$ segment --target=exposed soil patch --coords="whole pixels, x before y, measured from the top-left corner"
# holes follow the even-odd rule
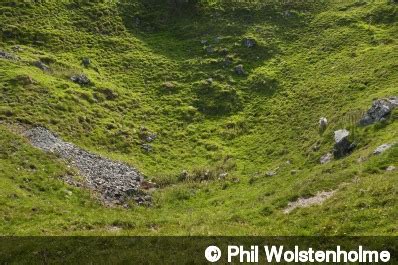
[[[323,203],[324,201],[333,196],[336,191],[330,191],[328,192],[324,191],[322,192],[318,192],[315,196],[308,198],[300,198],[294,202],[290,202],[286,208],[282,211],[286,214],[290,213],[292,211],[297,208],[302,208],[309,207],[313,205],[319,205]]]
[[[47,152],[53,153],[65,160],[71,165],[77,168],[79,172],[84,178],[85,186],[95,191],[100,194],[101,200],[107,204],[125,204],[128,200],[132,199],[141,204],[150,202],[151,197],[143,193],[140,189],[141,184],[144,180],[143,175],[136,169],[120,162],[114,161],[86,151],[70,143],[64,141],[47,129],[42,127],[36,127],[24,131],[23,134],[28,138],[32,145]]]

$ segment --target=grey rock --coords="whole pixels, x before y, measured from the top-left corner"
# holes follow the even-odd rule
[[[383,153],[389,149],[394,145],[392,144],[383,144],[379,146],[373,151],[373,155],[378,155]]]
[[[148,153],[153,151],[153,149],[151,145],[147,144],[142,144],[141,147],[144,151]]]
[[[140,137],[143,141],[148,143],[152,142],[157,138],[157,134],[149,131],[147,128],[143,127],[141,127],[140,132]]]
[[[103,202],[107,204],[122,204],[132,198],[140,198],[144,201],[144,195],[140,189],[141,182],[144,180],[143,176],[139,171],[132,167],[120,162],[111,160],[95,154],[86,151],[70,143],[64,141],[56,135],[43,127],[36,127],[26,131],[25,134],[32,144],[34,146],[44,151],[52,153],[63,159],[73,166],[78,169],[79,173],[84,177],[84,183],[89,189],[93,190],[99,194]]]
[[[82,60],[82,64],[86,67],[90,66],[91,62],[92,61],[88,58],[83,58]]]
[[[332,160],[333,156],[331,153],[328,153],[324,155],[320,158],[320,163],[323,164],[324,164],[328,163]]]
[[[228,52],[229,52],[227,48],[223,48],[218,51],[220,55],[224,56],[228,54]]]
[[[210,78],[206,79],[207,84],[211,85],[214,81],[213,78]]]
[[[243,45],[248,48],[252,48],[256,46],[256,44],[257,44],[255,40],[251,38],[245,38],[243,41]]]
[[[37,61],[33,63],[33,65],[46,72],[50,70],[49,66],[48,66],[42,62],[41,61]]]
[[[385,170],[390,172],[392,171],[395,171],[396,169],[396,167],[391,165],[392,166],[390,166]]]
[[[205,46],[205,51],[210,54],[214,53],[214,48],[210,45],[206,47]]]
[[[391,98],[381,99],[375,100],[372,105],[372,106],[366,113],[359,122],[360,125],[365,126],[372,124],[376,122],[385,120],[394,108],[398,106],[398,97],[389,97]]]
[[[20,59],[16,56],[10,53],[0,50],[0,58],[1,58],[9,60],[17,60]]]
[[[225,179],[228,175],[228,173],[226,172],[221,173],[219,175],[219,179]]]
[[[334,134],[335,143],[333,151],[333,154],[335,158],[341,158],[347,155],[353,151],[355,147],[355,144],[351,143],[349,139],[349,135],[350,135],[349,131],[345,129],[340,129],[342,130],[335,131]]]
[[[199,42],[203,45],[207,45],[208,43],[208,41],[206,40],[202,40]]]
[[[235,66],[234,70],[237,75],[245,75],[246,73],[242,64],[238,64],[240,65]]]
[[[232,65],[233,61],[233,58],[229,56],[228,56],[224,58],[223,65],[224,67],[228,67]]]
[[[91,84],[91,80],[85,75],[84,74],[80,74],[78,75],[74,75],[70,78],[71,80],[72,81],[76,83],[85,86],[83,85],[87,85]]]
[[[12,47],[12,50],[15,52],[19,52],[23,51],[23,47],[22,49],[19,45],[15,45],[17,46]]]
[[[266,174],[266,176],[271,177],[277,175],[277,172],[275,171],[270,170],[272,171],[267,171]]]

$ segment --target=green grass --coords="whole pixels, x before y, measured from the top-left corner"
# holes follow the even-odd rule
[[[122,1],[114,3],[74,1],[70,4],[50,3],[33,4],[2,1],[0,16],[0,49],[11,51],[16,44],[24,50],[16,53],[22,59],[18,61],[0,60],[0,119],[5,121],[0,127],[1,234],[8,235],[93,235],[97,234],[228,235],[396,235],[398,231],[397,216],[397,173],[384,171],[390,165],[398,166],[397,146],[377,158],[370,155],[379,144],[397,141],[398,128],[396,111],[388,122],[364,128],[355,128],[355,140],[359,146],[351,156],[319,166],[319,158],[333,148],[333,130],[345,127],[354,128],[350,121],[370,106],[372,99],[398,94],[397,3],[377,2],[306,4],[301,1],[271,7],[252,4],[231,5],[203,3],[199,9],[170,16],[167,9],[144,5],[138,1]],[[46,126],[67,140],[89,150],[133,165],[162,186],[154,194],[154,206],[149,208],[134,206],[130,209],[102,207],[86,190],[67,186],[59,178],[72,173],[62,162],[33,148],[6,125],[15,122]],[[322,205],[294,211],[287,216],[281,211],[290,201],[322,191],[336,189],[336,195]],[[151,153],[147,153],[141,148],[140,131],[142,126],[158,134]],[[69,81],[69,76],[79,73],[85,73],[93,82],[92,86],[82,87]],[[318,118],[326,116],[331,124],[321,136],[318,130]],[[44,72],[31,64],[39,59],[51,66],[51,72]],[[241,41],[247,37],[254,38],[258,45],[254,48],[244,48]],[[232,69],[242,63],[248,75],[238,77]],[[208,54],[200,40],[207,40],[215,52]],[[227,66],[222,49],[227,49],[233,64]],[[268,178],[265,172],[279,168],[278,175]],[[93,62],[86,68],[80,62],[86,56]],[[183,170],[191,172],[188,180],[179,177]],[[356,161],[361,156],[370,158],[361,164]],[[207,169],[212,174],[210,179],[202,177]],[[229,172],[225,179],[217,179],[225,171]],[[290,170],[299,170],[293,176]]]

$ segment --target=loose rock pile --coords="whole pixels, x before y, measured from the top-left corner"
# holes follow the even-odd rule
[[[16,56],[10,53],[0,50],[0,58],[1,58],[9,60],[17,60],[20,59]]]
[[[144,180],[142,175],[135,169],[122,163],[110,160],[106,158],[88,152],[70,143],[64,141],[48,130],[42,127],[35,127],[25,132],[26,137],[31,141],[32,145],[47,152],[54,153],[67,161],[78,169],[81,175],[85,177],[86,186],[91,189],[98,192],[101,196],[101,199],[107,204],[125,204],[129,199],[133,199],[140,204],[144,203],[148,204],[152,198],[140,191],[140,185]]]

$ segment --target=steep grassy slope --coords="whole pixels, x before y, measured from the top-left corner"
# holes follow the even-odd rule
[[[398,94],[397,4],[382,1],[375,3],[358,2],[310,4],[299,2],[272,5],[203,3],[200,8],[175,12],[154,3],[144,5],[138,1],[123,1],[115,3],[76,1],[66,4],[54,3],[38,4],[1,1],[0,18],[2,26],[0,49],[12,52],[22,59],[16,61],[0,59],[0,119],[4,120],[1,127],[0,169],[2,234],[322,234],[397,234],[397,172],[384,171],[390,165],[398,166],[398,150],[397,145],[379,157],[369,156],[379,144],[397,141],[398,127],[396,111],[388,122],[358,129],[354,125],[360,114],[370,106],[372,99]],[[10,124],[15,122],[42,125],[56,132],[65,139],[89,150],[132,164],[161,186],[154,194],[154,206],[149,208],[133,206],[129,209],[105,208],[89,196],[88,191],[64,185],[59,177],[73,172],[55,158],[34,149],[13,131]],[[358,146],[352,155],[325,165],[319,165],[319,158],[333,148],[333,130],[344,127],[355,130],[354,139]],[[322,205],[294,211],[287,215],[281,211],[291,201],[327,190],[337,190],[336,194]],[[158,135],[149,153],[142,148],[143,127]],[[93,83],[88,86],[81,86],[70,81],[70,75],[85,73]],[[322,135],[318,130],[318,118],[326,116],[331,123]],[[258,45],[248,49],[242,45],[243,38],[255,39]],[[44,72],[32,64],[39,59],[52,69]],[[234,66],[243,64],[246,75],[236,75]],[[179,177],[183,169],[191,172],[187,180]],[[90,58],[91,64],[87,68],[82,65],[82,58]],[[266,172],[277,169],[277,175],[268,178]],[[370,157],[365,162],[358,162],[359,157]],[[12,51],[18,44],[23,50]]]

